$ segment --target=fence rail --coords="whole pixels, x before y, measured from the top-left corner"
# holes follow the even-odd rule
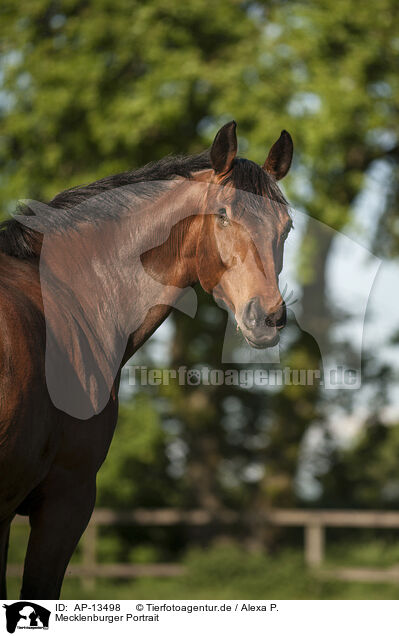
[[[120,511],[99,508],[94,511],[89,525],[81,541],[82,553],[82,563],[69,565],[67,575],[81,577],[86,588],[90,589],[94,584],[96,577],[114,578],[128,578],[144,576],[157,577],[181,576],[185,571],[184,566],[176,563],[134,564],[98,564],[96,558],[97,530],[99,526],[119,526],[123,525],[150,526],[163,526],[184,525],[200,527],[212,524],[225,525],[253,521],[283,527],[304,527],[304,556],[306,564],[312,568],[317,568],[317,574],[323,578],[333,578],[349,581],[374,582],[392,582],[399,583],[399,564],[388,569],[366,568],[347,568],[321,569],[325,552],[325,528],[330,527],[353,528],[399,528],[399,512],[391,511],[326,510],[282,509],[274,509],[265,514],[245,515],[229,510],[221,510],[215,513],[202,509],[183,510],[170,508],[160,509],[137,509],[133,511]],[[21,565],[9,564],[7,573],[12,576],[20,576],[22,569]],[[24,525],[28,523],[26,518],[18,516],[14,520],[13,524]]]

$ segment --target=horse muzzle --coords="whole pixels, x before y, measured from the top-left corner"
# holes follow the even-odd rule
[[[246,340],[252,347],[260,349],[272,347],[276,345],[279,341],[279,331],[286,325],[286,307],[283,300],[276,308],[269,312],[265,311],[258,296],[249,300],[242,311],[240,319],[238,323]]]

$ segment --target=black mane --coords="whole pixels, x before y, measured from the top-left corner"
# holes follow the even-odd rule
[[[116,175],[106,177],[87,185],[79,186],[61,192],[52,199],[48,205],[55,209],[66,210],[73,208],[89,198],[120,187],[138,183],[170,180],[178,176],[190,179],[195,172],[211,168],[209,150],[200,154],[191,156],[167,156],[159,161],[150,163],[137,170],[124,172]],[[255,163],[249,160],[237,158],[234,162],[233,169],[223,183],[232,183],[236,189],[267,197],[281,204],[287,204],[275,181]],[[38,254],[38,236],[36,231],[22,224],[17,219],[9,219],[0,223],[0,251],[8,255],[21,259],[36,258]],[[18,209],[18,213],[28,217],[34,214],[29,206],[23,205]]]
[[[272,211],[276,212],[278,206],[286,206],[287,202],[280,189],[275,179],[253,161],[241,158],[235,158],[232,169],[227,178],[221,183],[232,183],[236,191],[235,200],[240,207],[240,201],[244,198],[244,204],[249,202],[243,195],[244,192],[258,195],[251,199],[251,207],[254,212],[258,211],[261,215],[265,213],[264,199],[266,198],[270,203]]]

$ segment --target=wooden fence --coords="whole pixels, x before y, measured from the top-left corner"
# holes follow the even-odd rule
[[[234,511],[224,510],[215,515],[204,509],[185,510],[168,508],[162,509],[137,509],[133,511],[118,511],[100,508],[95,510],[88,527],[81,540],[82,560],[81,564],[70,564],[66,575],[81,577],[87,589],[92,587],[96,577],[105,577],[128,578],[144,576],[159,577],[179,576],[185,572],[183,565],[172,563],[138,564],[98,564],[96,557],[97,531],[99,526],[119,526],[124,525],[147,526],[171,526],[175,525],[204,526],[211,524],[229,524],[240,523],[249,519]],[[324,578],[334,578],[349,581],[376,582],[390,582],[399,583],[399,564],[387,569],[369,568],[336,568],[327,570],[322,568],[325,549],[325,529],[329,527],[352,528],[376,528],[399,529],[399,512],[389,511],[274,509],[257,518],[257,522],[283,527],[304,527],[304,557],[306,564]],[[20,576],[22,569],[21,565],[9,564],[7,573],[12,576]],[[17,516],[13,524],[27,524],[27,518]]]

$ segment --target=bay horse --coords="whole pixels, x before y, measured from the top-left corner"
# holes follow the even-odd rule
[[[21,594],[22,599],[59,599],[64,574],[73,552],[92,515],[96,493],[96,475],[108,452],[118,415],[118,392],[122,366],[161,324],[182,292],[198,283],[234,313],[237,324],[251,347],[265,348],[275,345],[286,318],[285,305],[277,284],[282,265],[284,242],[292,225],[287,203],[276,182],[287,174],[292,160],[293,146],[291,136],[284,130],[272,147],[263,166],[237,156],[236,123],[231,121],[219,130],[209,151],[190,157],[168,157],[140,169],[110,177],[60,193],[49,204],[48,215],[36,206],[27,207],[21,215],[2,223],[0,231],[0,313],[2,325],[0,395],[0,596],[6,599],[6,564],[10,523],[16,514],[28,515],[31,529],[25,561]],[[145,203],[138,227],[134,209],[139,196]],[[123,208],[123,218],[108,213],[116,204]],[[119,188],[133,189],[135,194],[121,199]],[[137,316],[137,306],[141,320],[129,321],[129,312]],[[75,212],[87,204],[84,214]],[[51,260],[57,255],[63,266]],[[99,225],[106,230],[98,234]]]

